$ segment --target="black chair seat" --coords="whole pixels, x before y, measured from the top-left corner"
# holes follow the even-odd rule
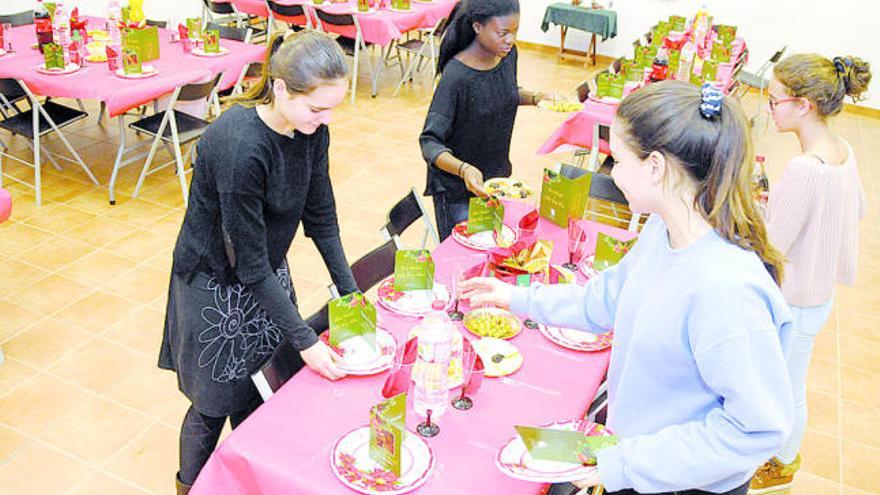
[[[174,115],[178,131],[179,141],[182,144],[188,142],[201,136],[209,125],[209,122],[192,116],[186,113],[174,110]],[[161,122],[164,117],[166,112],[161,112],[129,124],[131,128],[154,136],[157,135]],[[173,142],[172,134],[170,125],[166,125],[162,137],[165,142]]]
[[[412,39],[402,43],[400,43],[397,45],[401,50],[414,53],[418,53],[424,47],[426,42],[422,40],[416,39]]]
[[[61,127],[75,121],[83,118],[89,114],[85,112],[49,101],[42,104],[42,107],[58,127]],[[0,127],[13,133],[25,136],[30,139],[34,139],[33,126],[33,108],[0,121]],[[52,127],[41,112],[39,119],[39,135],[41,136],[52,131]]]
[[[354,39],[342,36],[337,36],[336,41],[342,49],[345,54],[349,56],[354,56],[356,43]]]

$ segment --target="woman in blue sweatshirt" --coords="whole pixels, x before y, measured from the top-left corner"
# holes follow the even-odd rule
[[[623,260],[582,287],[564,285],[515,288],[493,279],[474,279],[462,285],[463,295],[474,304],[496,304],[545,323],[598,333],[614,328],[615,338],[608,375],[609,404],[608,427],[621,438],[619,444],[599,451],[597,475],[574,484],[583,487],[601,484],[610,492],[636,493],[693,492],[746,494],[753,471],[780,448],[790,431],[793,420],[793,401],[782,350],[792,319],[778,285],[782,275],[783,257],[768,242],[764,223],[755,208],[749,187],[751,147],[748,126],[737,104],[710,87],[701,88],[677,81],[654,83],[628,97],[621,104],[611,133],[611,148],[616,162],[611,174],[635,212],[652,214],[635,246]]]

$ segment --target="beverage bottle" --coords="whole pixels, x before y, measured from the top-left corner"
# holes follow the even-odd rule
[[[428,409],[432,411],[431,418],[435,419],[441,416],[448,406],[449,400],[449,392],[447,382],[449,367],[452,351],[453,333],[455,329],[444,309],[444,304],[440,301],[434,301],[431,309],[420,324],[420,332],[418,338],[418,353],[414,369],[413,394],[413,405],[418,415],[426,417]]]
[[[37,3],[34,12],[35,29],[39,46],[42,51],[43,45],[53,42],[53,33],[51,17],[48,10],[43,3],[43,0],[37,0]]]
[[[121,19],[121,8],[119,0],[110,0],[108,5],[107,20],[107,30],[109,34],[110,44],[114,46],[121,44],[121,36],[119,27],[119,23]]]
[[[665,49],[660,49],[657,56],[654,58],[650,78],[652,82],[664,80],[668,78],[668,67],[669,63],[667,54]]]
[[[53,22],[53,34],[54,42],[58,44],[62,47],[65,67],[70,63],[71,59],[69,50],[71,42],[69,20],[63,4],[61,1],[57,2]]]

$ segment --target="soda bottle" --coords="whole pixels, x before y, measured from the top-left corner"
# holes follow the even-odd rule
[[[34,12],[35,29],[40,50],[42,50],[43,45],[53,42],[53,33],[51,17],[48,10],[43,3],[43,0],[37,0],[37,3]]]
[[[430,409],[432,420],[439,417],[446,411],[449,401],[449,393],[447,381],[452,348],[454,326],[444,310],[444,304],[440,301],[435,301],[432,305],[432,309],[425,317],[421,323],[418,339],[418,353],[414,369],[413,394],[413,405],[418,415],[426,417]]]

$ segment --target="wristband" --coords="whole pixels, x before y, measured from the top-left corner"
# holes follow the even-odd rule
[[[463,179],[462,172],[463,167],[467,165],[467,163],[463,160],[461,160],[458,170],[458,176]]]

